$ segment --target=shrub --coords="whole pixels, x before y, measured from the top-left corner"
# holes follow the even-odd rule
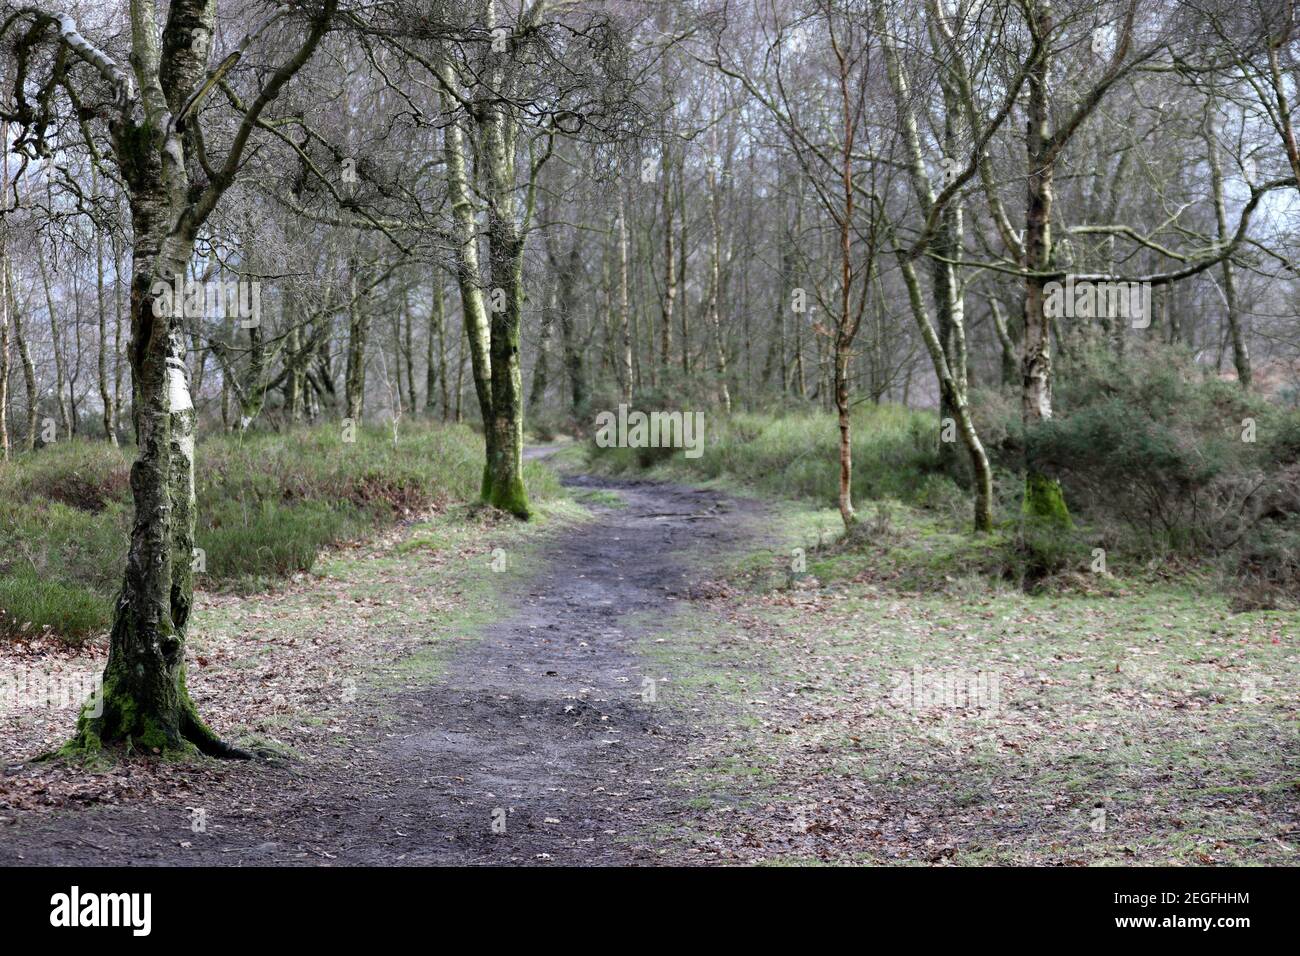
[[[1223,548],[1238,532],[1233,530],[1250,508],[1250,490],[1267,470],[1276,450],[1271,442],[1295,440],[1282,411],[1228,383],[1207,377],[1181,350],[1160,346],[1134,347],[1123,357],[1096,350],[1083,351],[1062,364],[1055,396],[1056,417],[1025,432],[1018,421],[1005,421],[989,430],[1003,439],[990,445],[1001,469],[1017,470],[1026,451],[1039,468],[1061,481],[1071,512],[1091,522],[1124,529],[1128,544],[1148,554],[1174,550],[1185,553]],[[1243,442],[1241,422],[1254,418],[1261,442]]]
[[[130,461],[122,449],[103,442],[72,440],[45,445],[39,453],[22,457],[22,466],[11,469],[0,482],[6,493],[20,499],[49,499],[84,511],[99,512],[111,503],[130,504],[129,474]]]
[[[1300,598],[1300,521],[1293,518],[1283,523],[1267,523],[1252,529],[1229,555],[1225,565],[1227,572],[1225,584],[1237,609],[1257,609],[1295,606]]]
[[[50,631],[74,640],[87,634],[106,629],[111,622],[112,602],[110,597],[78,583],[62,581],[40,573],[30,567],[19,566],[0,575],[0,637],[17,637],[33,629]]]
[[[1066,572],[1078,572],[1089,567],[1090,545],[1083,532],[1076,528],[1063,526],[1059,521],[1029,518],[1021,522],[1006,551],[1007,561],[1004,576],[1015,581],[1023,589],[1031,590],[1045,580]]]
[[[965,492],[948,476],[939,474],[929,474],[922,479],[915,496],[915,504],[922,508],[938,512],[950,518],[955,522],[962,522],[968,518],[970,511],[969,495]]]
[[[341,443],[337,421],[279,433],[258,431],[208,436],[199,445],[196,474],[196,546],[204,550],[205,572],[196,579],[198,586],[249,589],[311,568],[322,549],[349,540],[441,502],[475,500],[482,472],[482,439],[468,428],[411,420],[399,427],[396,443],[390,427],[359,429],[355,443]],[[128,482],[130,452],[101,442],[69,441],[18,457],[0,472],[0,630],[9,633],[46,627],[69,639],[106,628],[114,595],[120,584],[132,513]],[[560,494],[551,470],[531,463],[524,468],[530,494],[540,501]]]

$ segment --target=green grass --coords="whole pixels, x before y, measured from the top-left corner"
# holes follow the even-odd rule
[[[310,571],[323,549],[359,538],[434,507],[476,499],[482,468],[482,439],[466,427],[405,421],[395,437],[389,427],[359,429],[355,442],[345,443],[337,422],[280,433],[262,432],[209,436],[198,445],[196,470],[197,520],[196,547],[202,550],[198,587],[251,593],[296,573]],[[17,458],[0,469],[0,636],[48,630],[70,641],[107,629],[124,562],[132,514],[128,475],[134,449],[118,449],[101,442],[68,441]],[[524,474],[533,499],[541,504],[562,495],[555,475],[540,463],[527,463]]]
[[[778,505],[765,525],[776,539],[766,550],[734,563],[733,586],[718,604],[697,607],[669,641],[642,646],[666,681],[663,701],[685,714],[704,713],[722,731],[699,743],[685,784],[701,808],[785,805],[754,821],[739,812],[711,814],[701,825],[739,833],[828,804],[880,819],[862,826],[881,829],[882,862],[932,862],[939,848],[955,863],[1278,863],[1291,861],[1289,821],[1296,794],[1294,685],[1300,676],[1300,613],[1275,611],[1234,614],[1225,598],[1187,581],[1102,580],[1090,589],[1029,594],[986,577],[980,568],[998,555],[999,541],[951,533],[930,515],[896,504],[887,529],[850,547],[825,535],[829,511],[791,502]],[[899,687],[954,675],[996,678],[993,706],[920,705]],[[833,832],[798,836],[799,851],[839,862],[852,861]],[[788,553],[805,547],[807,570],[803,583],[786,573]],[[769,859],[781,861],[788,824],[778,823]],[[1103,833],[1089,826],[1098,807],[1107,814]]]
[[[625,500],[615,492],[597,489],[579,490],[574,495],[575,500],[585,505],[614,508],[620,508],[626,505]]]
[[[8,626],[11,622],[19,628],[24,620],[38,621],[56,633],[67,635],[80,635],[103,627],[107,618],[107,608],[101,596],[86,587],[43,577],[30,567],[19,566],[0,578],[0,608],[6,609],[0,621],[0,626]]]
[[[705,446],[699,458],[687,459],[681,450],[613,448],[601,449],[592,443],[587,446],[592,461],[618,473],[653,464],[682,478],[705,479],[730,478],[773,496],[833,503],[838,495],[838,429],[835,417],[818,411],[775,416],[757,413],[705,414]],[[938,462],[936,415],[895,405],[861,405],[853,413],[854,501],[865,501],[890,497],[910,500],[922,494]]]

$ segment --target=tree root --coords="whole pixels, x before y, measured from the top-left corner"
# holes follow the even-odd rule
[[[182,736],[196,747],[204,755],[220,759],[243,760],[250,760],[254,755],[223,740],[200,719],[191,704],[185,708],[182,716],[181,729]]]

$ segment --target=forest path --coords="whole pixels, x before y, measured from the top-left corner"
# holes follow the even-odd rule
[[[670,823],[685,799],[670,786],[686,758],[688,737],[707,728],[687,727],[647,697],[659,697],[656,673],[636,652],[636,645],[671,627],[673,604],[691,588],[694,566],[718,550],[734,546],[750,532],[742,504],[717,493],[667,485],[582,477],[567,480],[571,487],[619,495],[623,506],[602,509],[601,519],[551,541],[538,556],[545,570],[527,579],[511,608],[451,662],[446,679],[417,697],[423,727],[404,735],[393,754],[401,764],[435,773],[421,802],[438,808],[411,862],[552,862],[578,864],[630,862],[653,849],[643,842],[647,832]],[[493,812],[505,821],[505,834],[493,833]]]
[[[650,482],[579,476],[565,481],[591,500],[620,502],[596,507],[596,519],[544,537],[527,562],[540,568],[507,585],[499,612],[475,639],[455,643],[440,678],[365,701],[373,709],[365,732],[297,761],[234,767],[197,779],[189,805],[208,807],[214,825],[201,834],[190,833],[188,811],[171,803],[128,803],[21,817],[0,829],[0,863],[183,864],[605,864],[652,862],[678,841],[662,839],[691,815],[675,782],[689,769],[689,740],[710,730],[663,706],[654,667],[637,653],[637,645],[671,629],[675,607],[710,561],[754,540],[762,505],[718,492]]]

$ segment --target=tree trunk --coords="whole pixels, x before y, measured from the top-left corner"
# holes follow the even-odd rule
[[[7,236],[9,221],[7,214],[9,210],[8,131],[8,122],[0,119],[0,458],[8,460],[10,453],[10,437],[8,425],[10,367],[10,303],[13,297],[10,291],[11,273],[9,266]]]
[[[1052,418],[1050,322],[1045,310],[1044,279],[1040,273],[1049,267],[1052,256],[1050,228],[1055,157],[1050,150],[1048,88],[1052,59],[1048,50],[1031,66],[1028,74],[1027,176],[1027,189],[1024,242],[1026,277],[1025,316],[1022,361],[1022,418],[1027,430]],[[1059,483],[1041,472],[1026,446],[1024,512],[1027,517],[1067,525],[1071,522]],[[1051,37],[1053,26],[1051,6],[1044,0],[1032,8],[1036,29],[1042,37]]]
[[[913,263],[903,254],[899,254],[899,261],[914,318],[939,380],[941,395],[945,398],[971,462],[975,492],[974,527],[977,532],[991,532],[993,523],[992,514],[993,487],[992,471],[989,459],[975,428],[968,404],[965,384],[956,378],[952,371],[938,335],[927,314],[924,301]]]
[[[462,322],[469,347],[472,372],[484,430],[485,462],[480,495],[485,501],[490,499],[492,476],[491,464],[495,454],[496,431],[493,422],[494,408],[488,320],[484,301],[478,251],[479,238],[475,210],[470,194],[465,156],[464,132],[458,119],[453,119],[444,129],[444,154],[449,202],[452,212],[456,277],[462,305]],[[454,88],[455,80],[449,61],[445,57],[439,62],[440,76],[445,88]],[[444,92],[442,102],[445,111],[452,112],[454,100]],[[458,384],[456,421],[460,421],[460,393]]]
[[[123,353],[121,340],[123,325],[123,306],[121,261],[123,250],[114,239],[114,318],[113,421],[116,429],[121,426],[123,409],[122,392]]]
[[[930,357],[940,386],[940,457],[946,471],[955,476],[960,470],[955,443],[942,440],[951,420],[968,454],[975,493],[974,527],[982,533],[992,529],[992,474],[987,455],[975,429],[968,405],[967,357],[961,277],[953,262],[960,258],[963,245],[963,219],[961,203],[955,198],[941,212],[936,235],[932,242],[936,254],[932,261],[932,294],[938,321],[937,332],[926,309],[913,262],[902,252],[898,256],[914,318]],[[891,42],[884,39],[887,72],[894,91],[914,194],[923,213],[930,216],[936,196],[926,169],[907,76]],[[940,76],[944,112],[943,151],[947,168],[962,147],[955,120],[961,107],[957,77],[947,71]],[[874,7],[876,26],[882,37],[887,37],[884,4]]]
[[[515,149],[519,124],[514,105],[509,102],[511,52],[491,49],[484,55],[488,82],[479,86],[475,112],[480,132],[480,155],[485,167],[490,285],[497,300],[492,307],[490,321],[491,416],[486,430],[492,435],[488,447],[488,481],[484,501],[525,520],[531,515],[523,475],[523,410],[519,344],[524,295],[523,280],[523,258],[525,242],[516,213],[516,176]],[[481,13],[489,30],[495,23],[495,10],[490,0],[484,0]]]
[[[10,455],[10,439],[8,423],[10,368],[10,316],[8,280],[9,271],[4,231],[0,231],[0,460],[8,460]],[[7,131],[0,124],[0,145],[7,144]],[[0,220],[0,230],[7,229],[7,224]]]
[[[107,743],[164,753],[248,756],[224,744],[200,719],[186,687],[185,641],[192,601],[195,512],[194,452],[196,416],[189,386],[180,302],[171,311],[155,306],[155,283],[167,286],[185,275],[199,230],[234,176],[245,142],[262,109],[315,50],[334,12],[335,0],[325,0],[301,49],[268,79],[234,141],[226,163],[203,190],[192,190],[185,162],[187,139],[172,120],[198,104],[189,98],[207,72],[217,8],[211,0],[172,0],[161,36],[152,16],[133,16],[130,62],[139,83],[138,95],[120,70],[116,72],[122,109],[111,123],[113,154],[127,186],[134,239],[130,313],[132,338],[129,350],[134,394],[133,417],[138,449],[130,480],[135,509],[123,583],[116,601],[99,715],[85,708],[65,752],[92,751]]]
[[[345,386],[345,416],[358,425],[362,423],[364,409],[366,352],[370,315],[360,299],[356,274],[356,262],[352,259],[349,263],[349,331]]]
[[[1235,285],[1234,273],[1230,257],[1223,259],[1221,266],[1223,277],[1223,294],[1229,338],[1232,346],[1234,364],[1242,390],[1249,390],[1252,384],[1252,368],[1247,344],[1242,326]],[[1207,115],[1205,134],[1218,236],[1220,242],[1227,242],[1231,236],[1227,220],[1223,189],[1223,179],[1218,140],[1214,133],[1209,115]],[[1209,107],[1213,110],[1213,99]]]
[[[773,319],[771,336],[762,371],[761,385],[766,389],[773,375],[779,368],[780,382],[779,393],[784,394],[787,388],[788,374],[786,359],[786,311],[792,310],[795,266],[794,238],[788,222],[780,226],[779,249],[778,297]],[[785,165],[778,165],[778,182],[777,193],[782,202],[781,215],[785,215],[787,211],[785,200],[789,179]]]
[[[543,403],[548,384],[548,359],[549,347],[558,300],[557,290],[552,289],[549,294],[549,303],[542,318],[537,354],[534,365],[532,382],[528,402],[530,412],[539,409]]]
[[[494,289],[503,290],[502,309],[492,311],[490,323],[491,405],[489,459],[490,483],[485,501],[520,518],[529,518],[530,510],[522,474],[523,424],[522,385],[519,358],[519,343],[523,298],[522,268],[524,243],[514,217],[512,164],[497,137],[490,135],[488,150],[493,171],[491,175],[492,189],[488,223],[490,280]]]
[[[195,513],[194,472],[194,410],[188,384],[182,323],[178,316],[155,316],[154,282],[171,283],[176,275],[183,276],[193,248],[193,236],[172,234],[160,237],[157,228],[168,224],[166,196],[131,197],[137,237],[133,254],[131,367],[135,389],[135,425],[139,448],[130,481],[136,510],[123,585],[116,602],[108,662],[104,673],[102,714],[95,718],[84,712],[70,749],[94,750],[107,743],[125,743],[128,747],[155,752],[198,750],[216,756],[246,756],[222,742],[199,717],[185,685],[185,640],[191,608]]]
[[[444,339],[445,301],[441,274],[433,284],[431,308],[426,333],[426,367],[425,412],[431,417],[436,413],[436,389],[441,383],[443,414],[444,421],[447,413],[446,376]]]
[[[660,363],[665,371],[669,369],[671,360],[672,326],[678,290],[677,285],[673,223],[674,213],[672,201],[670,152],[666,141],[664,146],[662,197],[664,240],[664,292],[660,333]]]
[[[9,309],[12,316],[15,342],[23,371],[26,401],[27,422],[23,443],[27,451],[34,450],[38,424],[38,387],[35,366],[26,337],[23,324],[23,310],[17,302],[11,259],[5,262]]]
[[[856,516],[852,499],[852,460],[851,409],[849,397],[848,366],[850,351],[849,344],[836,337],[834,364],[834,392],[835,404],[838,415],[839,441],[839,477],[838,506],[846,530],[856,522]]]
[[[721,249],[720,192],[717,174],[717,140],[715,127],[713,133],[714,154],[708,168],[709,212],[711,231],[709,288],[707,313],[715,347],[718,399],[724,414],[731,414],[731,398],[728,383],[728,365],[720,312],[721,278]]]
[[[71,430],[69,415],[63,396],[65,375],[57,318],[43,247],[38,239],[36,246],[38,265],[49,319],[55,376],[53,392],[57,408],[58,420],[61,435],[65,437],[70,436]]]
[[[546,237],[548,258],[556,276],[556,315],[560,324],[561,347],[571,395],[571,415],[575,424],[583,422],[587,414],[588,391],[583,358],[576,331],[576,318],[579,305],[577,294],[581,260],[580,237],[575,233],[568,253],[563,261],[558,260],[554,250],[553,230],[547,230]]]
[[[464,395],[464,380],[467,336],[462,322],[462,335],[458,344],[457,363],[456,395],[454,419],[459,424],[462,420],[462,403]]]
[[[301,331],[290,315],[290,325],[286,334],[286,365],[284,387],[285,420],[289,423],[296,423],[302,420],[304,407],[304,372],[301,354]],[[288,298],[287,290],[282,293],[282,303]]]
[[[687,277],[688,251],[688,226],[684,196],[684,155],[678,158],[677,199],[677,207],[681,212],[681,233],[678,245],[678,265],[676,278],[681,294],[681,301],[679,305],[681,348],[681,363],[684,376],[690,377],[690,340],[689,299]]]
[[[407,407],[413,416],[417,408],[417,392],[414,355],[413,332],[414,319],[408,299],[407,290],[404,290],[402,311],[405,315],[405,322],[402,343],[402,348],[405,364],[407,391]]]
[[[933,293],[938,321],[938,338],[952,381],[953,388],[941,388],[939,413],[941,424],[946,420],[958,421],[955,393],[965,395],[967,374],[964,323],[964,303],[960,287],[960,279],[952,262],[959,258],[962,248],[962,207],[955,197],[942,211],[938,231],[933,243],[939,256],[933,259]],[[954,113],[958,108],[953,91],[945,84],[944,150],[946,156],[953,157],[959,147],[953,120]],[[955,443],[941,441],[939,445],[941,461],[945,471],[956,479],[961,473]]]
[[[1001,382],[1005,386],[1014,385],[1018,378],[1019,360],[1016,346],[1010,334],[1006,317],[997,299],[990,294],[989,300],[990,316],[999,345]]]
[[[619,323],[620,345],[619,377],[624,401],[631,403],[634,383],[632,337],[629,312],[628,272],[629,268],[625,201],[621,189],[619,195],[617,233],[618,237],[619,285]]]
[[[103,409],[102,420],[106,436],[112,445],[117,446],[116,423],[113,415],[114,411],[108,365],[107,317],[105,307],[104,290],[103,238],[101,229],[96,224],[95,232],[97,312],[98,322],[98,386]],[[92,165],[92,193],[97,192],[97,173]]]

